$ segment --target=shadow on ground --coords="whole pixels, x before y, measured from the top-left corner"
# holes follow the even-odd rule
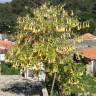
[[[33,95],[43,96],[42,93],[42,84],[40,83],[35,83],[29,82],[25,81],[27,82],[18,82],[11,84],[6,85],[5,88],[0,89],[4,92],[9,92],[18,94],[22,94],[26,96],[35,96]]]

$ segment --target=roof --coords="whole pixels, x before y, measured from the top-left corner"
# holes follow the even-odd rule
[[[76,45],[77,49],[77,51],[80,51],[93,46],[96,46],[96,39],[94,40],[85,40],[81,42],[81,43]]]
[[[90,33],[86,33],[83,35],[79,37],[84,40],[89,40],[96,39],[96,36]]]
[[[12,42],[5,39],[6,40],[0,40],[0,49],[10,49],[12,46]]]
[[[94,60],[95,59],[96,61],[96,46],[91,47],[87,48],[80,52],[80,56],[81,55],[87,58]]]

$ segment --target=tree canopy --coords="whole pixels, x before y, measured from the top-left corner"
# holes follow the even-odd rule
[[[87,30],[94,32],[96,27],[95,20],[96,15],[95,12],[96,10],[95,5],[95,0],[69,0],[71,1],[65,0],[35,0],[14,0],[10,3],[2,4],[0,4],[0,27],[1,31],[10,32],[13,34],[13,38],[15,38],[15,45],[8,52],[6,58],[7,56],[7,61],[11,63],[12,66],[16,68],[21,69],[34,68],[31,66],[35,66],[34,71],[34,72],[38,72],[39,66],[39,62],[43,62],[45,64],[46,68],[46,73],[48,77],[49,75],[49,79],[52,79],[51,83],[47,85],[49,86],[52,85],[51,95],[52,95],[52,91],[55,84],[58,91],[59,96],[63,96],[66,93],[70,92],[74,92],[74,90],[73,86],[79,90],[84,91],[83,84],[79,82],[82,78],[83,73],[84,73],[82,69],[83,68],[81,64],[78,64],[71,60],[74,51],[76,51],[75,47],[75,43],[78,43],[78,34],[80,34],[89,31]]]
[[[73,51],[75,51],[75,42],[77,42],[77,40],[78,36],[74,33],[84,27],[89,27],[89,23],[87,22],[81,23],[77,18],[74,14],[72,10],[70,14],[70,15],[64,10],[64,6],[57,6],[49,5],[49,3],[45,3],[39,8],[37,8],[33,10],[33,17],[32,17],[29,15],[27,15],[23,17],[18,17],[17,20],[17,24],[16,40],[15,44],[16,43],[10,51],[8,51],[7,58],[7,60],[11,63],[13,67],[17,68],[21,68],[25,69],[28,68],[32,68],[32,66],[35,66],[35,70],[34,68],[33,70],[38,72],[38,67],[40,63],[38,62],[42,62],[45,64],[46,68],[46,73],[52,78],[53,76],[58,83],[57,85],[59,86],[61,96],[63,96],[66,92],[70,92],[70,89],[72,92],[70,85],[74,85],[78,84],[83,74],[82,67],[81,68],[77,66],[81,66],[79,63],[78,65],[73,61],[70,59],[72,58],[71,56]],[[54,77],[56,74],[56,78]]]
[[[96,2],[95,0],[91,1],[93,0],[69,0],[71,1],[65,0],[39,0],[40,1],[36,0],[12,0],[12,2],[3,4],[0,4],[0,9],[3,9],[0,12],[1,16],[0,14],[1,18],[0,16],[0,24],[1,28],[0,28],[2,32],[3,32],[3,31],[12,33],[16,32],[15,28],[16,24],[16,20],[18,16],[24,16],[28,13],[32,15],[30,16],[33,16],[33,14],[32,10],[36,8],[38,8],[43,4],[46,2],[50,2],[50,4],[55,6],[59,4],[64,5],[65,10],[70,13],[72,11],[74,12],[75,16],[78,16],[78,20],[80,20],[80,22],[87,21],[85,20],[90,20],[91,22],[90,21],[91,25],[90,28],[86,28],[79,32],[78,33],[80,34],[85,32],[89,32],[89,31],[93,33],[94,31],[95,33],[95,21],[96,13],[95,15],[96,7],[95,9]]]

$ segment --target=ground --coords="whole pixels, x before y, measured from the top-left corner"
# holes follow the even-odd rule
[[[42,96],[42,87],[43,87],[41,83],[39,82],[35,83],[37,82],[31,82],[28,80],[26,80],[22,77],[18,75],[1,75],[0,78],[0,96]]]

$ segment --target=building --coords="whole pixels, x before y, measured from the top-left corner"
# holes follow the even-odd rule
[[[87,33],[81,36],[80,37],[81,40],[80,44],[78,44],[76,45],[77,51],[79,54],[80,58],[79,59],[81,60],[77,60],[75,59],[77,58],[73,59],[77,61],[75,62],[81,62],[85,64],[86,66],[86,70],[87,74],[94,73],[92,74],[96,75],[96,36],[90,33]],[[77,56],[77,57],[79,56],[75,55],[73,56]]]
[[[96,46],[96,36],[90,33],[86,33],[78,38],[82,39],[81,40],[81,42],[80,43],[76,45],[77,50],[79,51],[87,48],[92,46]]]
[[[80,54],[83,58],[87,58],[84,60],[86,60],[87,66],[86,65],[87,69],[88,74],[89,73],[93,73],[96,77],[96,46],[92,46],[92,47],[87,48],[81,51]]]
[[[5,54],[7,51],[8,50],[12,47],[13,43],[10,41],[7,40],[9,39],[3,39],[5,40],[0,40],[0,61],[4,61],[5,59]]]
[[[86,33],[81,36],[80,37],[83,41],[88,40],[95,40],[96,38],[96,36],[90,33]]]
[[[7,39],[5,38],[7,38],[6,34],[4,34],[0,33],[0,65],[2,61],[3,63],[5,60],[5,55],[7,51],[8,50],[12,47],[13,43],[14,42],[12,42]],[[1,73],[1,66],[0,68],[0,75]]]

